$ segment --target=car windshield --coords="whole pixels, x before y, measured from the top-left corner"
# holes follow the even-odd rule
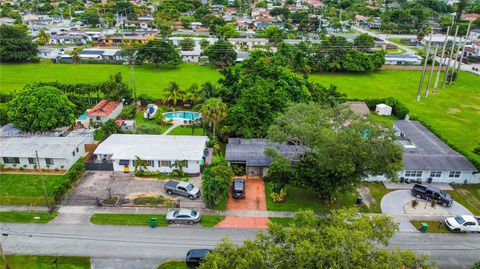
[[[445,193],[442,191],[440,191],[440,195],[443,197],[446,197],[446,193]]]
[[[192,210],[191,215],[192,217],[196,217],[198,213],[197,212]]]
[[[192,184],[188,184],[186,187],[187,191],[190,191],[194,189],[194,186]]]
[[[174,217],[177,217],[179,215],[179,211],[175,211],[173,214]]]
[[[456,216],[455,219],[460,225],[464,223],[466,221],[460,216]]]

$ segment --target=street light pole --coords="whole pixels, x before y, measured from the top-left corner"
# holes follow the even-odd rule
[[[42,182],[43,192],[44,190],[45,201],[48,208],[50,209],[50,205],[48,200],[48,196],[46,188],[45,183],[42,172],[38,155],[38,151],[36,150],[35,150],[36,160],[37,165],[39,170],[41,182]]]

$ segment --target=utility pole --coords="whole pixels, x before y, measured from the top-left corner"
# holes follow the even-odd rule
[[[0,243],[0,253],[2,260],[3,263],[6,269],[10,269],[10,268],[7,261],[6,257],[4,253],[2,243]],[[2,233],[2,237],[3,236],[7,237],[9,235],[6,233]]]
[[[427,83],[426,94],[425,92],[425,97],[428,97],[430,87],[432,78],[434,71],[435,64],[436,60],[435,60],[438,50],[438,43],[435,48],[434,55],[433,60],[432,58],[432,63],[429,78]]]
[[[434,85],[432,92],[435,93],[437,92],[437,88],[442,67],[443,61],[444,63],[444,58],[446,47],[448,41],[448,37],[450,32],[450,26],[448,26],[447,29],[441,55],[440,61],[436,77]]]
[[[37,165],[39,170],[40,176],[40,177],[42,184],[44,192],[45,200],[47,206],[50,210],[50,205],[48,200],[48,196],[43,175],[41,168],[37,150],[35,150],[36,160]]]
[[[465,51],[466,44],[468,39],[469,39],[469,36],[471,24],[472,22],[470,21],[468,25],[466,35],[465,34],[464,42],[460,58],[460,61],[458,62],[457,71],[457,79],[460,70],[464,55]]]
[[[449,56],[446,68],[446,71],[444,79],[442,85],[442,89],[446,88],[445,87],[445,86],[449,72],[450,62],[451,62],[451,58],[453,55],[455,45],[456,41],[456,39],[458,32],[459,26],[457,26],[456,29],[452,46]]]
[[[461,50],[462,40],[462,39],[459,35],[458,39],[458,43],[457,50],[454,56],[454,60],[453,65],[451,71],[451,75],[448,79],[449,84],[450,86],[453,80],[454,74],[456,77],[456,66],[458,65],[458,61],[460,57]]]
[[[134,94],[134,106],[136,106],[137,98],[137,90],[135,76],[134,72],[134,68],[135,60],[133,59],[130,60],[134,62],[131,62],[130,64],[131,78],[133,82]]]
[[[427,64],[429,55],[430,55],[430,50],[432,38],[433,32],[433,30],[430,34],[428,45],[424,61],[424,65],[420,82],[417,94],[417,102],[420,102],[421,94],[423,86],[424,78],[426,71]]]

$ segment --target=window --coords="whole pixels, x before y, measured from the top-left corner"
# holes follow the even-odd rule
[[[5,164],[18,164],[20,163],[19,158],[13,157],[3,157],[3,160]]]
[[[188,162],[189,161],[185,162],[185,164],[184,168],[188,168]]]
[[[171,161],[159,161],[159,166],[162,167],[171,167]]]
[[[35,158],[28,158],[28,160],[29,164],[33,164],[33,165],[37,164],[37,163]]]
[[[460,171],[452,171],[449,173],[449,177],[452,178],[459,178],[461,173]]]
[[[53,159],[51,158],[45,158],[45,161],[47,165],[53,165],[54,163]]]
[[[77,154],[79,152],[79,148],[77,146],[76,150]]]
[[[72,155],[75,156],[76,154],[75,150],[74,152],[73,150]]]
[[[442,172],[438,171],[431,171],[430,173],[430,177],[432,178],[437,177],[441,177]]]
[[[146,163],[147,161],[147,166],[154,167],[154,161],[152,160],[147,160]]]
[[[405,171],[405,176],[408,177],[421,177],[422,175],[422,171]]]
[[[96,119],[97,121],[101,121],[101,117],[99,116],[97,116]]]

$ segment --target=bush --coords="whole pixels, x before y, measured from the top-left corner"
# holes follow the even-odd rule
[[[57,203],[61,201],[66,193],[68,192],[74,183],[80,179],[83,174],[85,170],[85,167],[83,162],[83,158],[81,158],[75,163],[65,175],[65,180],[55,189],[51,195],[52,195]]]
[[[370,110],[374,111],[376,107],[377,104],[383,103],[392,107],[392,114],[399,118],[400,119],[404,119],[409,112],[409,109],[402,103],[396,99],[392,97],[387,97],[389,98],[366,99],[363,100],[361,99],[355,101],[362,101],[366,103]]]
[[[228,164],[226,160],[222,157],[217,156],[212,160],[212,164],[205,167],[202,180],[202,187],[203,197],[205,201],[210,207],[223,203],[228,199],[230,186],[230,181],[234,174],[232,168]]]
[[[139,134],[161,134],[163,130],[162,127],[153,125],[145,124],[141,124],[137,126],[136,132]]]
[[[273,202],[283,202],[285,199],[287,194],[287,190],[286,187],[284,187],[277,192],[273,191],[273,188],[271,194],[270,192],[270,197],[271,197]]]
[[[122,111],[121,116],[122,118],[127,119],[131,119],[135,118],[136,110],[135,106],[131,105],[129,106],[125,106]]]

